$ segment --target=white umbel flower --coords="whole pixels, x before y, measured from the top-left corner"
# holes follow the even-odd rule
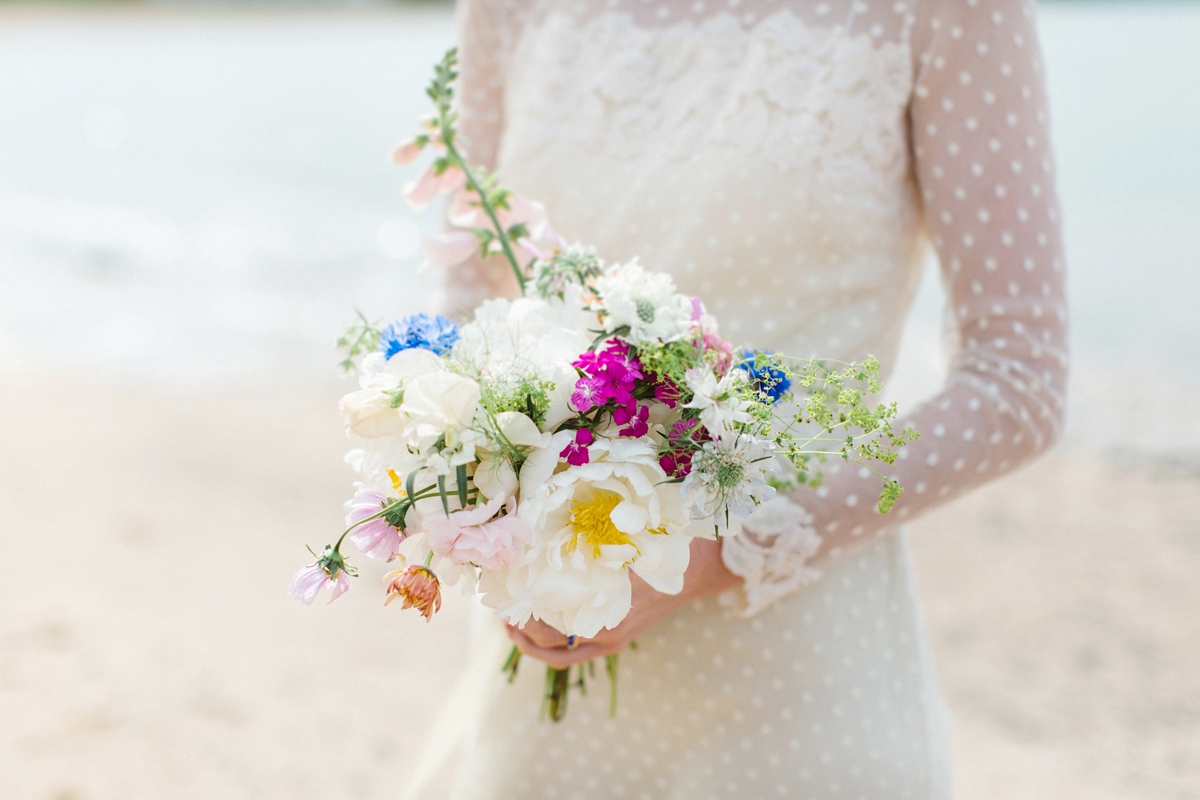
[[[611,333],[627,326],[630,332],[624,337],[635,343],[659,340],[670,342],[680,339],[691,330],[692,302],[676,292],[672,279],[666,273],[646,272],[636,261],[612,267],[595,282],[606,313],[604,320],[605,331]]]

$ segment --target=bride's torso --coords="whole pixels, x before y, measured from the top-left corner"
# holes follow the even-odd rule
[[[509,16],[511,44],[503,75],[504,127],[496,165],[504,181],[517,192],[546,203],[553,226],[568,238],[591,243],[610,262],[639,257],[649,268],[671,271],[682,291],[702,297],[729,339],[744,345],[782,350],[795,357],[860,358],[870,351],[889,367],[920,271],[923,240],[919,201],[912,176],[907,131],[907,105],[912,88],[911,17],[903,4],[746,2],[698,3],[569,3],[549,0]]]

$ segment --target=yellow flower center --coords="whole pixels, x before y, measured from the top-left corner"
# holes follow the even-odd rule
[[[406,493],[402,486],[402,481],[400,477],[394,469],[389,469],[387,473],[395,490],[402,498]]]
[[[572,508],[571,522],[575,535],[568,547],[568,551],[573,551],[582,541],[592,546],[593,558],[600,558],[602,545],[614,545],[633,544],[629,537],[615,526],[611,519],[611,513],[622,500],[618,494],[606,491],[599,491],[592,500],[575,504]]]

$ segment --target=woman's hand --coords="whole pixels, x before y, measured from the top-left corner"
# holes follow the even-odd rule
[[[508,634],[522,653],[560,669],[619,652],[644,632],[686,604],[721,592],[738,584],[742,580],[726,569],[721,559],[719,542],[697,538],[691,542],[689,566],[685,574],[684,587],[679,595],[667,595],[654,590],[634,573],[630,573],[632,585],[632,605],[629,614],[616,628],[603,630],[592,639],[577,639],[575,648],[568,649],[567,637],[547,624],[532,619],[523,628],[507,625]]]

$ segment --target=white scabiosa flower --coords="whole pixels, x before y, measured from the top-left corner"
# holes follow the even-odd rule
[[[730,523],[729,516],[744,518],[750,514],[757,505],[772,498],[776,491],[766,482],[766,475],[776,470],[771,443],[743,434],[728,432],[705,444],[693,457],[690,472],[680,486],[683,499],[696,518],[712,517],[718,526],[723,527]]]
[[[591,637],[604,628],[615,627],[628,613],[631,600],[630,569],[657,590],[671,595],[681,591],[689,557],[690,536],[683,530],[688,521],[676,485],[666,484],[652,441],[601,438],[592,446],[590,463],[565,468],[557,455],[574,435],[568,431],[556,435],[550,446],[531,455],[521,471],[521,500],[517,513],[533,530],[533,540],[521,564],[508,569],[482,573],[480,584],[485,603],[510,623],[520,625],[536,617],[566,634]]]
[[[624,337],[634,343],[660,340],[667,342],[678,340],[691,331],[693,306],[690,300],[677,293],[671,277],[665,273],[647,272],[636,261],[612,267],[596,280],[596,288],[601,297],[604,311],[603,323],[607,332],[611,333],[625,327],[630,331]]]
[[[733,430],[737,424],[751,423],[750,404],[739,395],[738,386],[745,373],[738,371],[731,371],[718,380],[710,366],[689,368],[685,374],[685,384],[693,394],[693,399],[682,407],[700,409],[700,422],[715,439]]]

